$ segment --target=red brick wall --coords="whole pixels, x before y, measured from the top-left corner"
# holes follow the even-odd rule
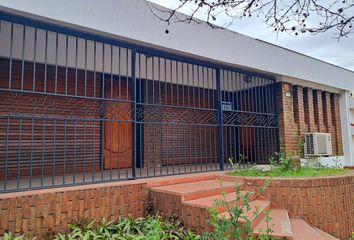
[[[147,202],[147,184],[142,182],[121,182],[115,183],[81,186],[56,189],[40,190],[33,192],[28,192],[4,194],[0,194],[0,236],[7,231],[14,233],[25,233],[28,237],[36,236],[40,239],[43,239],[45,235],[52,231],[59,232],[64,232],[68,229],[68,224],[77,222],[84,219],[98,219],[115,220],[120,215],[124,216],[139,217],[144,216],[145,206]]]
[[[294,109],[293,98],[291,94],[291,84],[287,83],[279,83],[277,90],[278,115],[279,123],[278,121],[279,130],[281,141],[281,147],[287,151],[294,154],[296,152],[296,148],[295,148],[297,140],[296,135],[297,134],[295,121],[294,116]]]
[[[342,139],[341,134],[341,127],[339,109],[339,95],[337,94],[316,90],[295,85],[293,86],[289,83],[282,82],[278,83],[277,94],[279,118],[279,129],[281,141],[281,146],[288,152],[296,155],[296,146],[299,142],[300,138],[304,139],[304,134],[308,132],[326,132],[331,134],[332,140],[333,155],[343,155]],[[301,158],[303,155],[303,147],[301,150]]]
[[[339,175],[331,177],[313,178],[283,178],[273,179],[264,194],[269,200],[288,210],[293,214],[302,218],[309,223],[320,229],[333,235],[340,239],[348,239],[351,235],[354,228],[354,172],[344,175]],[[245,181],[249,183],[256,189],[264,185],[264,179],[258,178],[245,178]]]

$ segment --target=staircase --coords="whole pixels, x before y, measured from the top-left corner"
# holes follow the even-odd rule
[[[270,224],[272,231],[271,236],[283,239],[296,240],[332,240],[337,239],[332,236],[310,225],[303,220],[292,215],[285,209],[280,208],[253,192],[244,182],[242,178],[232,178],[225,176],[214,176],[205,176],[198,178],[189,178],[184,182],[182,178],[177,182],[167,182],[161,186],[152,186],[150,189],[150,196],[154,210],[163,215],[168,216],[176,216],[181,218],[185,226],[200,234],[207,231],[212,231],[212,227],[208,223],[209,214],[208,209],[212,207],[215,201],[222,199],[221,193],[226,192],[226,200],[230,205],[235,204],[240,205],[242,202],[237,202],[235,188],[236,182],[240,185],[242,194],[249,192],[248,202],[251,208],[248,212],[245,212],[243,216],[247,216],[250,220],[254,235],[257,236],[264,232],[267,227],[265,210],[271,218]],[[217,209],[219,216],[227,219],[230,217],[224,205],[220,205]]]

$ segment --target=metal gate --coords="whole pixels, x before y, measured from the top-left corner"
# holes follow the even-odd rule
[[[216,64],[119,41],[105,37],[77,31],[1,12],[0,44],[0,192],[24,190],[167,175],[227,169],[236,164],[240,167],[246,164],[265,163],[279,148],[274,82],[275,78]]]

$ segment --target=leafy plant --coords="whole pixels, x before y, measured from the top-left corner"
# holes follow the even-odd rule
[[[259,240],[270,240],[277,239],[274,237],[270,235],[274,232],[273,230],[274,224],[270,225],[271,221],[272,221],[272,217],[270,217],[270,215],[269,210],[265,210],[264,212],[266,225],[266,229],[260,229],[261,234],[258,237]]]
[[[249,204],[249,200],[251,192],[247,191],[246,193],[243,193],[239,184],[236,182],[235,190],[237,198],[231,203],[227,201],[227,193],[221,193],[222,199],[215,201],[213,207],[209,211],[210,218],[209,222],[213,227],[213,231],[206,233],[202,235],[202,239],[228,240],[230,239],[241,240],[249,240],[254,239],[253,235],[253,231],[251,225],[251,219],[259,214],[259,209],[255,209],[250,219],[245,213],[251,211],[251,208]],[[268,223],[272,220],[268,213],[267,223],[267,229],[257,239],[265,239],[266,235],[270,239],[270,235],[272,232],[271,226]],[[221,206],[225,206],[227,210],[228,217],[219,214],[218,209]]]
[[[285,172],[291,170],[293,168],[292,155],[289,153],[284,152],[286,151],[280,151],[279,156],[279,169],[281,172]]]
[[[299,158],[300,157],[303,150],[303,149],[305,142],[305,141],[301,136],[300,130],[298,128],[297,133],[297,137],[298,141],[295,146],[296,148],[296,154]]]
[[[342,165],[340,160],[338,156],[337,156],[333,159],[334,167],[335,168],[342,168]]]
[[[2,237],[0,237],[0,240],[23,240],[25,239],[24,236],[18,236],[11,234],[13,233],[8,232]]]
[[[119,217],[116,222],[110,221],[108,222],[103,219],[100,223],[95,226],[95,220],[82,224],[82,223],[70,225],[70,231],[67,235],[62,234],[58,234],[55,236],[55,240],[74,240],[72,239],[91,240],[115,239],[124,240],[138,240],[142,239],[153,240],[168,240],[172,239],[177,240],[179,239],[194,240],[200,239],[200,236],[197,235],[183,227],[182,223],[177,219],[172,218],[170,219],[163,219],[156,215],[154,216],[149,216],[146,218],[139,218],[135,219]]]
[[[350,240],[354,240],[354,232],[353,230],[352,235],[349,239]]]
[[[241,154],[239,156],[239,160],[240,161],[236,162],[233,157],[229,157],[228,160],[232,168],[232,169],[236,170],[239,169],[244,166],[250,167],[252,166],[251,162],[248,161],[246,156],[245,156]]]

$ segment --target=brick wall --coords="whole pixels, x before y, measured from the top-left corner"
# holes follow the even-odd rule
[[[302,218],[309,223],[322,230],[331,234],[340,239],[349,239],[354,228],[354,172],[344,175],[339,175],[331,177],[313,178],[283,178],[273,179],[264,194],[269,200],[288,210],[293,214]],[[256,189],[264,185],[264,179],[258,178],[245,178],[245,181],[249,183]]]
[[[278,115],[279,123],[278,121],[279,129],[281,146],[289,152],[293,154],[296,152],[296,145],[297,141],[296,134],[297,134],[295,121],[293,97],[291,95],[291,84],[287,83],[280,83],[277,88],[278,110]]]
[[[331,134],[332,142],[333,155],[343,155],[340,117],[339,108],[339,94],[327,92],[295,85],[288,83],[282,82],[278,83],[277,94],[279,118],[279,129],[281,141],[281,146],[288,152],[296,155],[296,146],[299,142],[300,138],[304,139],[304,134],[308,132],[326,132]],[[301,157],[303,157],[303,147],[301,150]]]
[[[120,215],[124,216],[139,217],[144,216],[145,206],[147,202],[147,183],[137,182],[124,182],[71,187],[56,189],[40,190],[32,192],[12,193],[0,195],[0,237],[6,231],[10,231],[14,233],[24,233],[30,237],[37,235],[39,239],[43,239],[45,235],[52,231],[59,232],[63,232],[67,230],[67,225],[85,219],[99,219],[114,220]]]

